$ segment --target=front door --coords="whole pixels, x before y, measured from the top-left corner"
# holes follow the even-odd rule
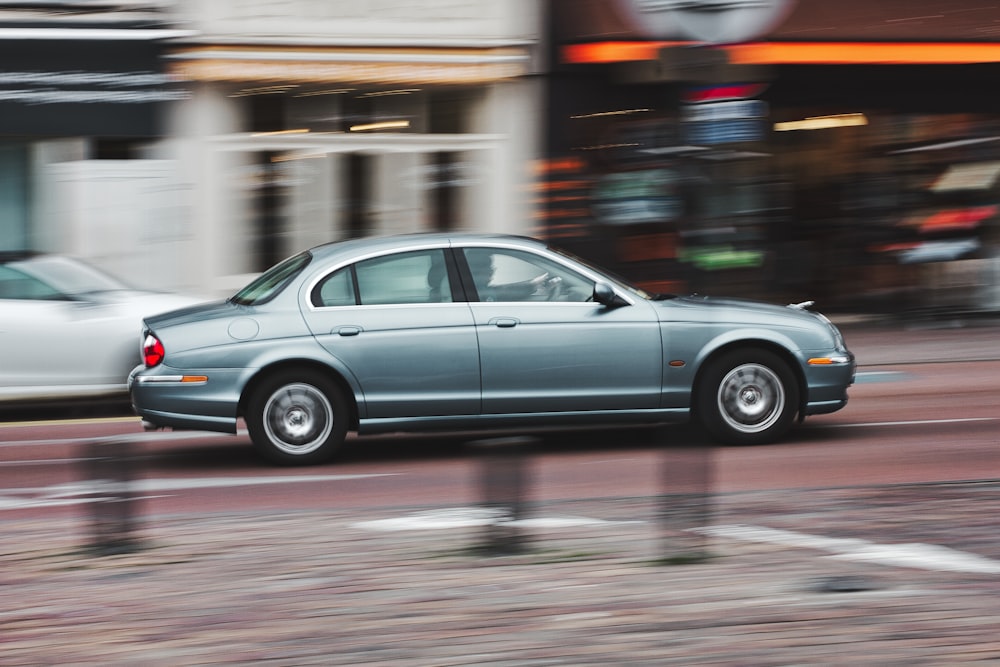
[[[651,305],[643,301],[612,309],[590,300],[595,282],[558,263],[526,251],[493,248],[468,248],[464,250],[480,300],[470,304],[479,337],[484,414],[654,409],[659,407],[662,372],[662,346],[658,319]]]

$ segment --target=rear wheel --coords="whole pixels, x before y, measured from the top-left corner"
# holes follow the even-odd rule
[[[729,352],[712,361],[706,368],[696,398],[696,407],[701,423],[713,438],[727,444],[757,444],[775,441],[787,432],[791,426],[798,407],[798,385],[786,362],[772,352],[758,349],[747,349]]]
[[[343,445],[349,426],[349,407],[343,393],[336,384],[317,371],[300,370],[296,371],[284,371],[265,380],[254,390],[247,403],[246,423],[255,448],[270,461],[283,465],[309,465],[329,460]]]

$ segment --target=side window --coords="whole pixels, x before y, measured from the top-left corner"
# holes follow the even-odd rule
[[[313,305],[320,307],[329,307],[353,305],[357,303],[351,269],[347,266],[327,276],[314,288],[311,298]]]
[[[0,266],[0,299],[37,300],[64,300],[65,296],[48,285],[31,276],[6,266]]]
[[[593,296],[594,282],[555,262],[528,252],[495,248],[468,248],[463,251],[480,301],[534,301],[585,302]]]
[[[355,265],[360,301],[362,305],[436,303],[452,302],[452,293],[446,267],[444,251],[439,248],[434,250],[409,252],[362,261]]]

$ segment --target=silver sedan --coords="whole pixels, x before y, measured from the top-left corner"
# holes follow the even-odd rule
[[[566,253],[525,237],[478,234],[421,234],[352,240],[320,246],[286,259],[227,300],[147,318],[143,335],[144,362],[128,378],[133,406],[148,428],[196,429],[235,433],[241,416],[259,453],[278,464],[310,464],[328,460],[343,444],[348,432],[517,429],[592,424],[677,422],[695,417],[716,440],[737,445],[779,440],[798,419],[843,408],[856,365],[835,325],[803,306],[779,306],[743,300],[649,294]]]

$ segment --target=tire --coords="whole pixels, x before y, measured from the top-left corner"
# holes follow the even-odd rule
[[[787,363],[774,353],[760,349],[745,349],[728,352],[707,364],[697,392],[695,407],[701,424],[712,438],[725,444],[747,445],[760,444],[776,441],[790,429],[798,409],[799,395],[798,384]]]
[[[251,439],[258,452],[271,462],[282,465],[312,465],[330,460],[343,445],[350,423],[350,409],[343,393],[335,383],[317,371],[311,370],[281,371],[266,379],[254,389],[249,399],[245,418]]]

